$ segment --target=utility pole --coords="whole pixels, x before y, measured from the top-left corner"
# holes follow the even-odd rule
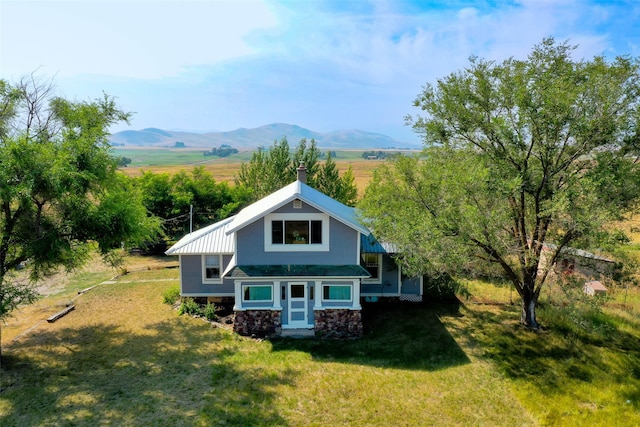
[[[190,212],[189,216],[190,220],[190,234],[193,230],[193,206],[191,203],[190,208]]]

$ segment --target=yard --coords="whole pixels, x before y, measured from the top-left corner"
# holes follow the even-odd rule
[[[181,315],[161,301],[163,292],[177,285],[177,268],[165,268],[164,261],[137,257],[130,273],[113,279],[113,271],[99,269],[60,279],[64,285],[32,307],[25,308],[3,328],[3,358],[0,399],[0,425],[5,426],[114,425],[230,425],[318,425],[409,425],[520,425],[640,425],[640,301],[636,290],[629,296],[616,295],[599,314],[570,313],[544,303],[538,316],[548,328],[536,334],[518,327],[518,305],[509,305],[510,288],[475,282],[466,283],[471,296],[461,304],[371,305],[365,307],[365,337],[358,340],[256,340],[238,336],[223,328],[215,328],[201,320]],[[73,299],[76,309],[53,324],[42,320]],[[79,297],[76,291],[98,285]]]

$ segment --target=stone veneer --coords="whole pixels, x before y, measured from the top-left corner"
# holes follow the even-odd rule
[[[233,328],[236,333],[247,336],[254,336],[252,335],[263,337],[281,333],[281,311],[265,310],[248,310],[246,311],[237,311],[235,314],[234,326]]]
[[[324,310],[318,310],[314,311],[315,323],[315,330],[317,334],[327,337],[352,338],[361,337],[363,334],[363,328],[361,310],[337,309],[326,309]]]

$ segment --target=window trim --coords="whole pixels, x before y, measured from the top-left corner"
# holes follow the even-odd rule
[[[274,299],[274,286],[270,284],[241,284],[241,293],[242,303],[273,303]],[[249,299],[245,299],[245,293],[247,289],[253,287],[260,287],[269,288],[271,292],[270,299],[253,300]]]
[[[354,285],[350,283],[322,283],[322,289],[321,298],[322,302],[335,303],[343,303],[347,302],[351,303],[353,301],[354,291]],[[349,292],[350,296],[349,299],[335,299],[325,298],[325,289],[331,287],[345,287],[349,288]]]
[[[378,262],[378,277],[376,278],[363,278],[362,281],[363,283],[372,284],[382,284],[382,265],[383,263],[382,254],[378,253],[370,252],[363,252],[362,255],[373,255],[377,256]],[[364,268],[368,271],[365,264]],[[361,260],[364,264],[364,260],[361,259]]]
[[[203,284],[219,284],[223,283],[222,273],[223,271],[223,259],[222,254],[212,253],[214,254],[202,254],[201,259],[202,276],[202,280]],[[219,267],[219,278],[206,278],[206,257],[212,257],[217,256],[219,261],[218,267]]]
[[[330,250],[329,238],[330,234],[330,217],[322,213],[275,213],[264,216],[264,244],[265,252],[325,252]],[[292,244],[282,243],[272,244],[272,221],[321,221],[322,225],[322,243]]]

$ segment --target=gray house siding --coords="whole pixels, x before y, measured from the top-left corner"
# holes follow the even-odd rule
[[[214,296],[219,295],[234,296],[234,285],[232,280],[224,279],[222,284],[215,284],[203,283],[202,278],[202,255],[180,255],[180,273],[181,291],[182,295],[205,296],[209,295]],[[231,259],[231,255],[223,255],[223,261],[222,272],[227,267]]]
[[[421,281],[421,277],[412,277],[402,276],[402,294],[411,295],[422,295]]]
[[[304,265],[314,264],[335,265],[353,264],[357,263],[357,247],[359,239],[359,235],[357,231],[332,218],[329,221],[329,239],[330,251],[314,252],[266,252],[264,238],[264,219],[260,219],[236,232],[236,261],[237,265],[275,265],[279,264]]]
[[[400,294],[399,270],[398,266],[391,256],[383,253],[382,260],[382,273],[380,283],[374,283],[363,281],[361,287],[361,292],[363,296],[396,296]]]

